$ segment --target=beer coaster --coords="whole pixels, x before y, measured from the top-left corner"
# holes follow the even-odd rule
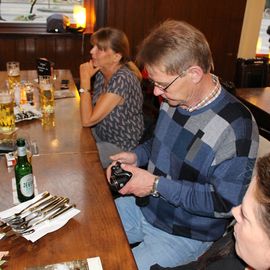
[[[14,176],[12,179],[12,186],[13,200],[13,204],[15,205],[20,204],[19,200],[18,199],[16,185],[16,181]],[[34,194],[35,196],[38,195],[38,191],[37,187],[36,180],[35,176],[33,176],[34,180],[33,178],[34,182]]]

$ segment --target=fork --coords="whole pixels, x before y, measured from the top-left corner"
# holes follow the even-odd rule
[[[50,193],[46,191],[46,192],[43,193],[40,199],[35,202],[32,203],[25,208],[20,211],[15,213],[10,216],[1,219],[2,222],[6,223],[11,220],[21,215],[25,212],[29,211],[32,208],[37,205],[41,205],[44,199],[48,198],[50,195]],[[46,199],[45,201],[47,201]]]
[[[68,204],[69,200],[68,198],[61,198],[58,202],[51,207],[45,211],[40,210],[40,211],[36,212],[38,213],[37,216],[33,217],[32,218],[25,221],[18,225],[15,225],[11,226],[14,231],[19,232],[22,230],[24,230],[28,229],[31,225],[28,224],[33,220],[37,218],[44,218],[50,213],[59,208],[60,210],[67,202]],[[36,224],[38,221],[35,223]]]

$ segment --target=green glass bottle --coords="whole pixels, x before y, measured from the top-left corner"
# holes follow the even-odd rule
[[[16,184],[18,199],[21,202],[23,202],[31,199],[34,198],[34,187],[32,170],[32,166],[29,162],[27,158],[26,146],[25,145],[25,140],[21,138],[17,139],[17,151],[18,157],[17,162],[15,166],[15,174]]]

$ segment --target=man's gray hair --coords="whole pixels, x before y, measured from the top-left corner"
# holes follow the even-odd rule
[[[167,74],[180,74],[180,72],[185,70],[194,65],[200,66],[204,73],[210,72],[211,68],[213,68],[213,61],[211,51],[208,43],[203,33],[191,25],[183,21],[167,20],[153,30],[143,41],[139,49],[137,56],[137,60],[140,65],[149,66],[155,66],[162,67]]]

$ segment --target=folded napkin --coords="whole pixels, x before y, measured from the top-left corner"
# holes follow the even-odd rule
[[[26,120],[36,119],[41,117],[42,115],[43,114],[39,111],[33,106],[29,104],[24,104],[19,107],[17,106],[14,107],[15,121],[16,122],[18,122]]]
[[[47,220],[37,225],[30,229],[34,229],[34,232],[30,234],[23,234],[22,236],[33,243],[45,235],[49,233],[57,230],[65,225],[69,220],[80,212],[80,210],[79,210],[74,207],[65,212],[51,220]],[[27,201],[16,206],[8,209],[4,211],[0,212],[0,221],[16,213],[17,212],[19,212],[31,204],[35,202],[41,198],[43,193],[36,196],[31,200]]]

